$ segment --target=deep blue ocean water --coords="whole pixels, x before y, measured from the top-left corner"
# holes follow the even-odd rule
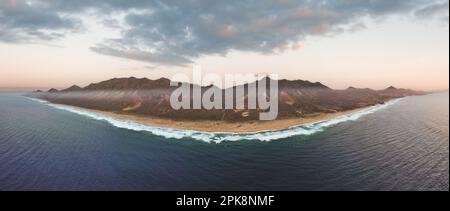
[[[101,121],[53,107],[14,94],[0,94],[0,190],[445,190],[449,191],[449,93],[439,93],[425,96],[407,97],[385,108],[359,118],[339,123],[309,135],[297,135],[270,141],[250,140],[226,141],[219,143],[210,143],[187,137],[177,139],[158,136],[146,131],[136,131],[116,127],[105,121]]]

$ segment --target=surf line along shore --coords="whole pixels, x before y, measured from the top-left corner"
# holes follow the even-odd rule
[[[60,109],[64,109],[71,112],[77,113],[81,112],[106,117],[125,122],[133,122],[147,126],[154,127],[169,128],[202,132],[223,133],[232,133],[241,134],[254,133],[268,131],[275,131],[284,130],[293,127],[313,123],[331,120],[343,116],[350,115],[357,112],[363,111],[371,107],[366,107],[345,111],[333,113],[320,113],[312,114],[306,117],[298,118],[278,119],[271,121],[259,121],[259,120],[240,122],[229,122],[217,120],[199,120],[195,121],[181,120],[174,120],[166,118],[151,117],[144,115],[125,113],[121,112],[119,113],[111,111],[103,111],[67,105],[55,104],[45,102],[45,104],[52,105]]]
[[[275,120],[278,115],[278,75],[274,74],[267,75],[253,74],[225,74],[223,83],[219,74],[208,74],[203,77],[201,66],[194,65],[192,72],[193,77],[192,82],[187,75],[180,73],[174,75],[171,79],[170,86],[178,87],[175,91],[171,93],[170,100],[171,107],[176,110],[185,109],[204,109],[208,110],[217,109],[234,109],[241,110],[246,108],[245,100],[247,103],[247,109],[266,111],[259,113],[259,120]],[[222,87],[236,87],[233,89],[226,89],[224,98],[223,99]],[[202,94],[201,87],[209,86],[211,87]],[[188,83],[181,83],[181,87],[179,81],[190,82]],[[247,83],[247,89],[242,85]],[[247,98],[244,96],[247,90]],[[225,107],[222,101],[225,100]],[[196,85],[191,86],[192,83]],[[192,107],[191,105],[192,98]]]

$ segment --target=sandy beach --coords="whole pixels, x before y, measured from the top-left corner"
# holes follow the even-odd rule
[[[200,120],[196,121],[188,120],[174,120],[163,118],[133,114],[118,113],[114,112],[96,110],[83,108],[74,106],[64,105],[64,106],[112,117],[121,120],[133,121],[141,124],[155,127],[170,128],[182,129],[206,132],[220,132],[243,133],[278,130],[287,129],[287,128],[304,124],[328,120],[344,115],[350,114],[359,111],[366,109],[367,107],[340,112],[332,113],[320,113],[312,114],[307,117],[297,118],[292,118],[268,121],[254,121],[236,122],[218,121]]]

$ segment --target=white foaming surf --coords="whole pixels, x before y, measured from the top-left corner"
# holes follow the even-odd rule
[[[295,136],[308,135],[314,134],[320,132],[329,127],[344,122],[357,120],[362,117],[388,107],[400,101],[401,99],[392,100],[385,103],[367,108],[360,111],[345,115],[339,116],[333,119],[300,125],[281,130],[255,132],[247,133],[232,133],[210,132],[203,132],[190,130],[169,128],[165,128],[150,126],[131,121],[119,119],[96,113],[59,104],[53,104],[43,100],[32,98],[27,98],[32,100],[55,108],[91,118],[92,119],[101,121],[105,121],[114,126],[130,130],[148,132],[152,134],[170,139],[175,139],[190,138],[211,143],[219,143],[225,141],[255,140],[264,141],[270,141],[287,138]]]

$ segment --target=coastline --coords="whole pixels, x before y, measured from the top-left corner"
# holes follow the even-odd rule
[[[224,133],[253,133],[269,131],[276,131],[288,129],[292,127],[299,126],[306,124],[330,120],[334,119],[338,117],[347,115],[367,109],[374,106],[370,106],[334,113],[320,113],[312,114],[307,117],[283,119],[270,121],[256,121],[234,122],[219,121],[201,120],[197,121],[183,120],[175,120],[135,114],[128,114],[97,110],[62,104],[56,104],[71,108],[102,115],[123,121],[130,121],[147,126],[172,129],[188,130],[201,132]]]

